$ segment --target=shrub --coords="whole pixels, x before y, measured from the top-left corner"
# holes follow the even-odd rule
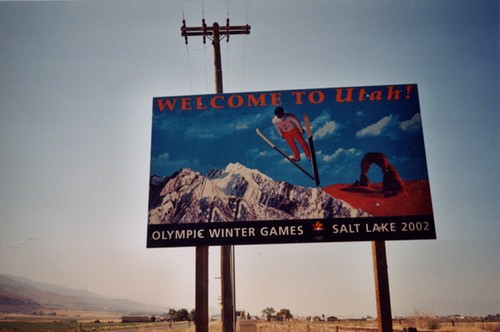
[[[414,316],[415,324],[419,327],[423,329],[434,330],[438,330],[441,326],[440,320],[437,317],[422,313],[417,311]]]

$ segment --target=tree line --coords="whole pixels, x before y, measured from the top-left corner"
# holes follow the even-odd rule
[[[283,321],[288,319],[292,319],[293,317],[289,309],[280,309],[280,311],[276,312],[277,311],[273,308],[271,307],[267,307],[261,311],[263,317],[264,317],[269,321],[275,319],[279,321]]]

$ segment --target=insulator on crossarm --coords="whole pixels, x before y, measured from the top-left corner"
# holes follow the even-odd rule
[[[188,42],[188,38],[186,32],[186,23],[185,19],[182,20],[181,33],[182,31],[181,35],[185,37],[185,43],[187,46]]]
[[[203,17],[202,21],[202,25],[203,37],[203,44],[206,44],[206,37],[207,27],[205,19]]]

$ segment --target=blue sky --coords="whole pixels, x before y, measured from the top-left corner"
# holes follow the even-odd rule
[[[228,163],[238,162],[249,168],[255,168],[277,180],[305,186],[315,186],[313,182],[279,154],[256,134],[256,129],[260,130],[285,153],[291,155],[291,150],[284,140],[280,138],[271,121],[276,105],[282,105],[289,112],[298,117],[305,129],[304,114],[310,118],[322,186],[340,183],[350,184],[359,179],[361,159],[368,152],[383,152],[405,180],[428,179],[417,85],[386,86],[356,87],[278,91],[271,91],[229,94],[222,97],[213,95],[158,97],[153,102],[151,175],[168,176],[185,167],[205,174],[213,168],[223,169]],[[372,181],[381,181],[381,171],[375,167],[369,174]],[[301,150],[303,167],[312,174],[311,165]],[[253,102],[250,96],[257,98],[265,96],[260,103]],[[274,106],[271,95],[279,95],[279,100]],[[215,96],[216,109],[210,106]],[[205,106],[196,107],[198,103]]]
[[[393,315],[410,314],[419,309],[432,314],[495,314],[500,306],[499,185],[499,5],[497,0],[407,0],[301,1],[297,0],[161,1],[113,0],[109,1],[0,1],[0,272],[97,292],[107,296],[133,299],[175,307],[194,308],[194,248],[146,249],[147,207],[151,149],[152,97],[214,94],[213,53],[211,45],[193,37],[186,46],[179,30],[184,17],[188,26],[200,25],[203,15],[208,23],[225,21],[228,11],[232,24],[249,24],[253,27],[249,36],[234,36],[221,47],[225,93],[416,83],[418,90],[430,185],[438,240],[388,242],[387,251]],[[244,246],[236,247],[236,281],[237,307],[256,315],[265,307],[289,308],[294,315],[372,316],[376,315],[371,244],[356,243]],[[210,305],[217,313],[220,288],[219,248],[210,248]],[[348,144],[325,148],[318,137],[318,146],[327,156],[347,158],[368,148]],[[348,127],[343,119],[320,112],[319,117],[344,136]],[[378,124],[394,124],[402,119],[390,118]],[[385,117],[368,122],[366,128]],[[254,154],[264,153],[264,144]]]

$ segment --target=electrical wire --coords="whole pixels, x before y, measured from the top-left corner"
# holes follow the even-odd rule
[[[225,60],[223,74],[225,85],[227,86],[229,82],[230,70],[232,67],[229,63],[231,54],[229,50],[229,33],[227,34],[221,35],[220,40],[226,39],[226,45]],[[247,42],[248,34],[243,41],[243,49],[241,73],[239,83],[240,89],[246,85],[245,78],[246,64]],[[209,63],[207,59],[208,57],[205,36],[203,36],[204,53],[203,55],[204,59],[205,79],[205,89],[208,93],[209,79]],[[188,65],[191,92],[193,92],[193,83],[191,53],[190,47],[187,44],[187,36],[186,38],[186,53]],[[226,23],[229,27],[230,4],[230,0],[227,0],[226,5],[226,16],[227,14]],[[205,27],[205,15],[204,0],[201,0],[201,11],[203,24]],[[247,0],[245,15],[245,24],[248,25],[249,7],[249,0]],[[185,18],[184,1],[181,0],[181,7],[183,23],[185,25]],[[206,36],[210,39],[210,36]],[[239,72],[238,68],[237,72]]]
[[[208,94],[209,91],[208,76],[208,70],[207,55],[207,51],[206,40],[204,36],[203,38],[204,58],[204,67],[205,73],[204,71],[205,81],[205,90]],[[204,0],[201,0],[202,14],[202,21],[204,25],[205,23],[205,17]]]
[[[246,59],[247,41],[249,37],[249,35],[245,35],[244,38],[243,49],[242,66],[241,85],[242,89],[244,88],[246,84],[245,80],[246,64]],[[247,0],[247,3],[245,15],[245,25],[248,25],[249,4],[249,0]]]
[[[227,86],[229,81],[228,76],[229,78],[229,35],[227,35],[226,38],[226,57],[224,75],[224,82],[226,82],[226,86]],[[229,24],[229,0],[227,0],[226,9],[226,20],[228,26]]]
[[[205,44],[203,45],[204,49],[204,58],[205,78],[205,90],[208,94],[209,90],[208,75],[208,71],[207,54],[207,45]]]
[[[191,93],[193,93],[193,84],[192,73],[190,57],[189,47],[186,40],[185,46],[186,50],[186,54],[188,66],[189,77]],[[181,4],[182,20],[183,24],[185,24],[185,16],[183,0],[181,0]]]

